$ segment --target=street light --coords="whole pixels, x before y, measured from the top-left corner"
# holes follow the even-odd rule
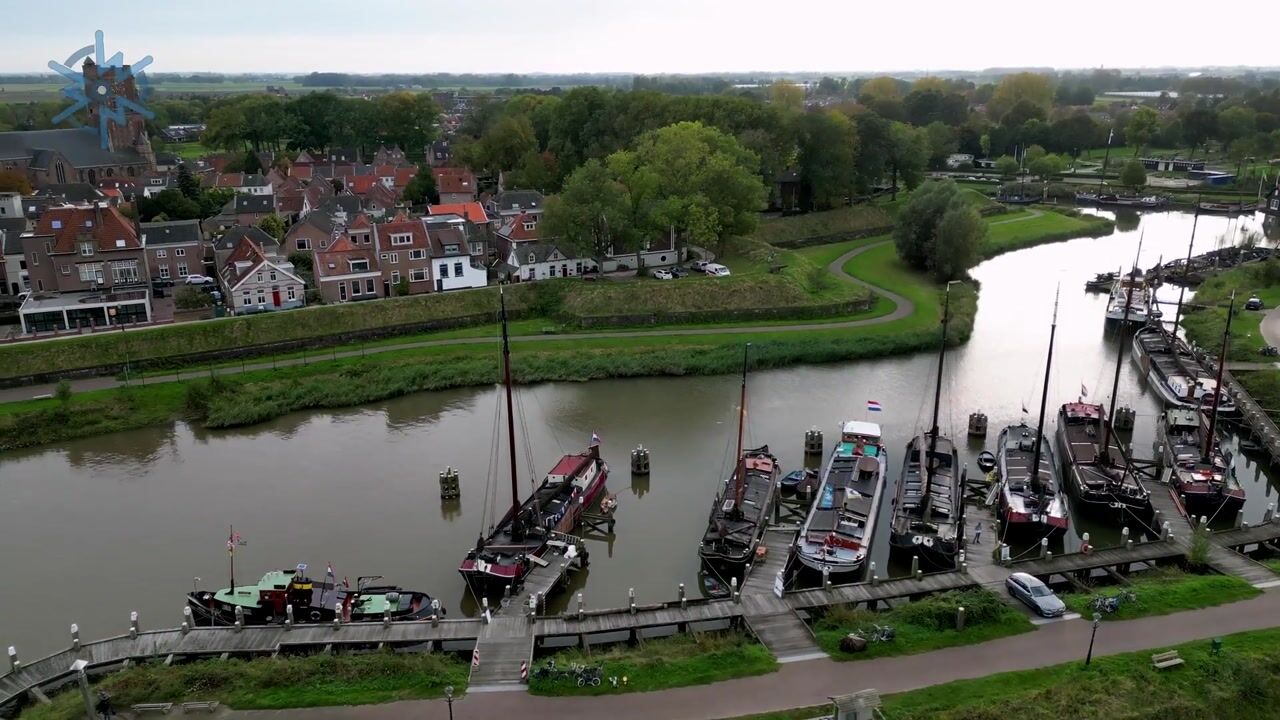
[[[454,689],[452,685],[444,687],[444,692],[449,710],[449,716],[450,720],[453,720],[453,714],[452,707],[454,699]]]
[[[1101,615],[1094,612],[1092,620],[1092,630],[1090,642],[1085,664],[1087,668],[1090,665],[1094,646],[1094,641],[1100,623]]]

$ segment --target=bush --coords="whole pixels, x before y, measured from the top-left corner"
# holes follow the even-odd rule
[[[181,310],[197,310],[213,306],[213,300],[211,294],[207,293],[202,290],[192,287],[187,286],[179,288],[175,294],[175,306]]]
[[[72,397],[72,388],[70,382],[65,379],[61,379],[57,384],[55,390],[55,396],[59,402],[65,405],[69,403]]]
[[[936,630],[947,630],[955,628],[958,608],[964,607],[966,614],[966,624],[979,625],[999,620],[1007,606],[993,593],[980,590],[965,590],[948,592],[897,608],[895,612],[903,622]]]

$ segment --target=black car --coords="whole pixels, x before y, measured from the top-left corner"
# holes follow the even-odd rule
[[[1263,309],[1264,305],[1262,300],[1255,296],[1249,298],[1245,304],[1245,310],[1254,311]]]
[[[688,269],[682,266],[677,265],[673,266],[669,269],[674,278],[682,278],[688,276],[689,272]]]

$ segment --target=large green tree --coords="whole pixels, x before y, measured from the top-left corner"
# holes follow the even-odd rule
[[[1239,140],[1247,138],[1254,134],[1256,113],[1251,109],[1245,106],[1234,106],[1224,110],[1218,114],[1216,137],[1222,144],[1224,150],[1229,152],[1232,144]]]
[[[374,102],[377,143],[397,146],[412,156],[417,156],[424,152],[426,147],[436,136],[436,125],[441,111],[429,93],[394,92],[379,96]]]
[[[932,249],[927,265],[929,270],[938,281],[944,282],[961,278],[976,264],[980,256],[981,245],[988,233],[988,227],[978,212],[960,197],[952,201],[938,223]]]
[[[810,209],[825,209],[846,204],[853,191],[857,168],[856,164],[858,137],[853,123],[847,116],[833,110],[805,114],[798,119],[798,160],[803,188]]]
[[[412,205],[433,204],[439,203],[439,195],[434,175],[428,166],[420,165],[416,173],[405,187],[403,194],[403,199]]]
[[[576,255],[600,258],[608,255],[634,251],[641,235],[637,226],[630,190],[601,160],[591,159],[567,177],[561,192],[548,198],[542,222],[541,233],[544,238],[552,239],[566,251]]]
[[[1130,158],[1122,168],[1119,175],[1119,180],[1121,184],[1130,188],[1135,192],[1140,191],[1147,183],[1147,176],[1145,168],[1141,160],[1134,158]]]
[[[1160,118],[1158,113],[1152,108],[1143,106],[1139,108],[1131,114],[1124,128],[1126,141],[1135,147],[1135,155],[1141,154],[1146,145],[1155,137],[1159,130]]]
[[[931,181],[924,183],[914,192],[899,212],[893,235],[898,255],[909,266],[929,272],[942,281],[960,277],[976,262],[981,242],[986,233],[986,225],[965,200],[956,184],[952,180]]]
[[[923,129],[915,128],[905,123],[895,122],[890,127],[887,162],[892,190],[892,197],[896,199],[899,180],[909,189],[915,189],[923,179],[929,156],[929,138]]]
[[[996,87],[987,107],[989,116],[993,119],[1000,120],[1020,102],[1025,102],[1046,112],[1052,107],[1054,93],[1051,79],[1047,76],[1035,73],[1023,72],[1004,76]]]

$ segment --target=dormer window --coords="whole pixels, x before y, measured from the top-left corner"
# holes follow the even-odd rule
[[[530,251],[528,258],[528,263],[532,263],[536,262],[536,258],[535,253],[531,252]]]
[[[81,242],[79,245],[79,254],[82,256],[92,256],[94,252],[93,242]]]
[[[459,246],[455,244],[444,245],[444,250],[446,254],[457,254],[459,251]]]
[[[92,228],[93,226],[93,221],[90,219],[86,219],[84,222],[84,227],[87,228]]]
[[[531,231],[535,229],[537,223],[527,221],[523,223],[523,229],[527,231]]]
[[[354,259],[350,261],[351,272],[365,272],[369,270],[369,263],[367,259]]]

